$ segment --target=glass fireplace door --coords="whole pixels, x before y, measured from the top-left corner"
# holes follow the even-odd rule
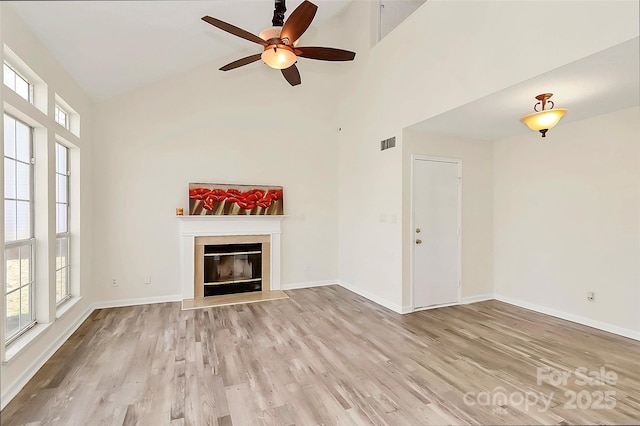
[[[204,245],[204,297],[227,294],[262,291],[262,243],[251,243],[249,244],[232,244]]]

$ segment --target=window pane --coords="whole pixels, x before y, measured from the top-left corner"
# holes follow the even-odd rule
[[[5,200],[5,241],[15,241],[17,238],[17,229],[16,206],[16,202],[9,200]]]
[[[26,163],[30,163],[31,157],[30,147],[31,143],[30,136],[30,128],[24,124],[20,122],[16,122],[16,137],[17,159]]]
[[[56,302],[60,302],[63,299],[68,295],[68,284],[67,286],[68,280],[68,268],[64,268],[56,273]]]
[[[16,198],[16,178],[15,174],[16,162],[13,160],[5,158],[4,164],[5,164],[4,174],[5,182],[5,198]]]
[[[3,64],[4,84],[11,88],[13,91],[15,88],[15,74],[13,70],[5,64]]]
[[[23,286],[32,282],[31,274],[31,270],[30,266],[32,253],[32,246],[30,245],[20,246],[20,277],[21,283],[19,284]]]
[[[4,155],[15,159],[15,130],[16,120],[5,114],[4,117]]]
[[[16,162],[17,171],[16,176],[16,191],[17,199],[24,200],[30,200],[31,178],[31,165],[19,162]],[[9,197],[6,194],[5,197]]]
[[[67,175],[68,167],[67,160],[68,162],[68,148],[64,147],[65,146],[60,145],[61,150],[60,157],[60,173]]]
[[[31,286],[27,285],[21,289],[20,293],[21,297],[21,317],[20,321],[21,327],[23,327],[28,324],[32,321],[31,296]]]
[[[31,238],[31,232],[30,203],[27,201],[16,201],[16,210],[17,214],[16,223],[17,226],[16,231],[16,237],[18,240],[27,239]]]
[[[57,204],[57,220],[56,233],[63,233],[67,232],[67,204]]]
[[[67,203],[67,176],[58,174],[56,176],[56,202],[61,203]]]
[[[17,289],[20,285],[20,269],[19,248],[15,247],[13,248],[5,249],[6,263],[6,291],[11,291]]]
[[[59,270],[63,265],[62,263],[61,240],[62,239],[58,238],[56,240],[56,270]]]
[[[56,144],[56,172],[62,174],[67,175],[67,148],[60,144]]]
[[[6,339],[10,338],[19,331],[20,300],[20,290],[16,290],[6,296]]]
[[[60,269],[68,265],[68,258],[67,260],[68,252],[68,239],[65,237],[61,238],[57,238],[56,243],[56,269]]]
[[[68,114],[61,108],[57,105],[55,107],[55,115],[54,117],[56,122],[66,128],[68,128]]]
[[[63,281],[63,277],[62,279],[64,269],[62,270],[58,270],[56,273],[56,302],[59,302],[64,296],[64,292],[63,290],[64,286]]]
[[[26,100],[30,100],[29,91],[29,84],[23,79],[20,76],[16,75],[15,82],[15,92]]]
[[[69,280],[69,275],[68,277],[69,272],[69,269],[70,268],[66,267],[61,270],[62,274],[62,292],[61,297],[66,297],[69,293],[69,284],[68,286]]]

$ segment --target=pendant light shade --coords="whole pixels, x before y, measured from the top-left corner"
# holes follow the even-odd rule
[[[539,102],[533,107],[536,112],[525,116],[521,118],[521,121],[534,131],[539,131],[542,135],[542,137],[546,137],[546,132],[555,126],[565,114],[567,110],[562,108],[554,109],[554,103],[548,99],[554,94],[548,93],[537,95],[536,98]],[[550,108],[546,109],[547,104],[551,104]],[[537,111],[540,104],[541,110]]]

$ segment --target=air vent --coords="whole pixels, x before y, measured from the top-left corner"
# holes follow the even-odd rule
[[[396,145],[396,137],[391,137],[380,142],[381,151],[388,150],[386,149],[394,148]]]

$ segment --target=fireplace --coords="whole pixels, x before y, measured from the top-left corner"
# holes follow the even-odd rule
[[[281,235],[281,223],[285,216],[276,215],[268,216],[222,216],[208,215],[204,216],[178,216],[180,227],[180,252],[182,300],[199,299],[205,297],[205,281],[208,294],[230,290],[236,291],[241,284],[242,278],[250,269],[254,279],[260,277],[260,291],[249,286],[240,290],[268,292],[280,289]],[[234,245],[259,244],[261,253],[261,258],[259,268],[254,257],[255,253],[244,255],[235,253],[233,262],[224,258],[227,249],[233,248],[240,252],[255,252],[256,250],[245,247],[241,249]],[[225,277],[232,276],[232,279],[219,279]],[[205,265],[207,265],[206,279],[205,280]],[[217,247],[204,250],[208,246]],[[239,259],[236,263],[235,256]]]
[[[270,235],[239,235],[235,236],[210,236],[194,237],[194,297],[206,297],[250,292],[269,291],[270,287],[269,271],[270,257]]]

